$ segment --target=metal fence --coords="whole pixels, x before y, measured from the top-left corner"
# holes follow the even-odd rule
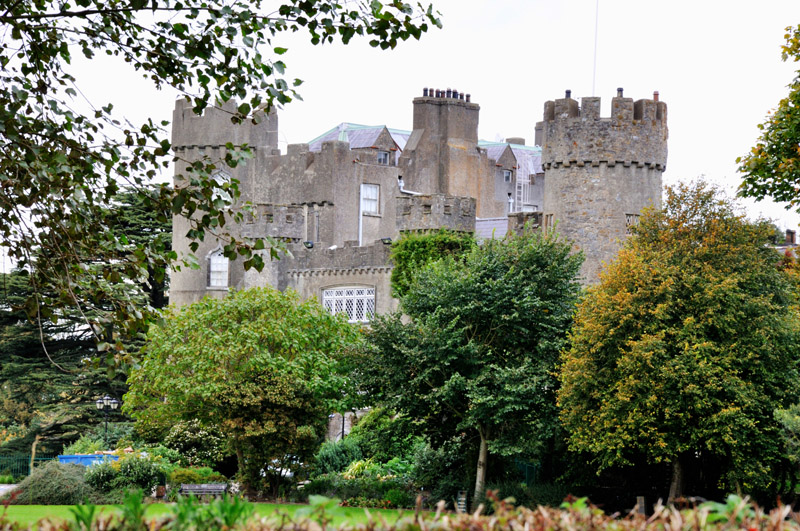
[[[537,482],[540,469],[540,463],[533,463],[517,459],[516,458],[515,463],[518,470],[524,478],[524,482],[528,485],[531,485]]]
[[[15,477],[23,477],[30,474],[31,455],[0,455],[0,474],[10,474]],[[43,463],[56,459],[56,455],[44,454],[38,454],[34,459],[34,466],[39,466]]]

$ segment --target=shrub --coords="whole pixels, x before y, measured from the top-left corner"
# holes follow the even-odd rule
[[[65,447],[62,451],[64,455],[88,454],[92,454],[105,448],[105,444],[103,440],[85,434],[69,445]]]
[[[107,492],[113,489],[113,481],[118,477],[118,472],[110,460],[104,462],[95,464],[87,468],[85,472],[85,479],[86,483],[99,492]]]
[[[303,496],[318,495],[343,499],[358,498],[365,498],[379,500],[386,500],[388,491],[395,490],[408,492],[413,498],[414,484],[405,479],[397,478],[382,479],[371,477],[363,477],[348,479],[336,474],[326,474],[311,480],[302,489]]]
[[[6,475],[0,475],[0,484],[11,484],[15,483],[13,475],[9,474],[4,474]]]
[[[403,508],[410,508],[414,507],[416,501],[416,497],[406,489],[399,489],[395,488],[387,491],[385,497],[391,503],[392,507]]]
[[[208,467],[200,467],[198,468],[177,468],[172,471],[169,476],[169,481],[170,485],[177,486],[181,484],[194,484],[205,483],[226,482],[227,478]]]
[[[54,460],[35,468],[31,474],[21,482],[15,491],[19,494],[10,503],[22,505],[75,505],[83,502],[85,498],[92,498],[93,491],[84,478],[84,467],[76,464],[63,464]]]
[[[166,476],[163,467],[156,461],[146,457],[134,455],[130,456],[125,456],[111,465],[118,470],[117,478],[111,483],[114,487],[123,489],[132,488],[140,488],[149,493],[156,485],[162,485],[166,483]]]
[[[339,441],[330,441],[323,443],[314,460],[314,471],[315,475],[342,472],[353,462],[362,459],[362,452],[357,439],[349,436]]]

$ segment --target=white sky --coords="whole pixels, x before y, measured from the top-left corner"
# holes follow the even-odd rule
[[[298,76],[306,82],[299,88],[304,101],[291,102],[279,115],[281,144],[306,142],[343,121],[411,129],[413,98],[422,94],[422,87],[453,88],[472,95],[472,101],[481,105],[479,136],[487,141],[521,135],[532,145],[535,123],[541,120],[544,101],[562,97],[568,88],[575,98],[592,95],[596,0],[433,0],[445,28],[430,31],[419,40],[402,43],[393,51],[372,50],[365,39],[354,39],[350,45],[311,46],[304,34],[281,36],[273,44],[286,47],[287,80]],[[650,98],[656,89],[668,106],[669,150],[665,185],[703,175],[733,191],[740,181],[736,171],[735,157],[746,154],[759,136],[757,126],[782,97],[800,64],[780,62],[780,52],[785,26],[800,24],[800,0],[763,0],[757,3],[740,0],[599,0],[595,95],[603,97],[603,116],[607,116],[617,87],[624,87],[627,98]],[[144,80],[101,59],[91,63],[97,82],[87,95],[96,102],[115,101],[117,108],[137,121],[148,115],[157,120],[170,119],[175,93],[154,91]],[[747,203],[748,214],[772,218],[783,228],[797,228],[800,217],[770,203]]]

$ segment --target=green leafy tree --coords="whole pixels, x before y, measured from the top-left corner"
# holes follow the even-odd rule
[[[781,255],[767,244],[773,229],[768,222],[750,222],[712,186],[702,183],[667,188],[663,211],[646,211],[614,263],[608,266],[599,285],[591,287],[579,307],[569,349],[563,354],[560,378],[559,406],[571,449],[591,455],[597,470],[629,465],[645,457],[650,463],[669,463],[673,469],[669,499],[681,496],[687,475],[706,476],[706,488],[726,487],[757,495],[778,487],[784,452],[780,428],[772,412],[796,402],[800,388],[796,350],[798,325],[793,281],[780,265]],[[694,480],[695,493],[704,483]]]
[[[102,418],[95,409],[94,400],[105,393],[120,398],[126,389],[124,378],[111,376],[89,361],[96,353],[96,343],[84,317],[93,318],[108,307],[104,300],[88,301],[75,308],[66,308],[60,311],[57,320],[37,318],[33,323],[22,309],[34,291],[32,274],[17,270],[1,277],[0,294],[0,428],[9,432],[3,443],[0,437],[0,451],[29,453],[34,441],[40,441],[40,450],[54,452],[59,450],[62,444],[89,432]],[[153,240],[160,240],[168,245],[171,238],[170,211],[156,212],[146,207],[138,194],[124,193],[115,197],[110,209],[105,214],[110,228],[126,238],[129,245],[145,247]],[[166,306],[166,279],[153,270],[142,284],[119,284],[129,299],[144,304],[148,300],[153,309]],[[83,267],[101,277],[104,264],[95,259],[83,263]],[[104,335],[114,334],[111,329],[102,331]],[[101,430],[99,441],[104,438]]]
[[[312,458],[326,431],[328,414],[339,407],[348,382],[345,361],[348,353],[360,341],[360,332],[341,317],[331,315],[314,299],[302,302],[295,292],[280,293],[272,289],[252,289],[235,293],[221,300],[206,299],[169,313],[162,324],[151,328],[142,363],[129,377],[130,392],[125,396],[124,408],[138,420],[139,429],[163,433],[178,421],[195,419],[205,426],[212,426],[227,439],[230,449],[237,455],[240,478],[252,487],[260,487],[262,469],[274,494],[281,483],[281,474],[288,470],[296,472]]]
[[[86,362],[96,352],[93,340],[85,325],[75,319],[61,319],[57,324],[43,320],[41,327],[29,321],[27,315],[17,308],[30,294],[29,275],[21,270],[3,275],[0,287],[0,453],[8,454],[45,452],[52,453],[60,451],[63,445],[90,431],[102,419],[95,407],[94,400],[106,393],[119,397],[125,390],[124,380],[118,378],[110,378],[106,372]]]
[[[557,430],[555,363],[565,343],[580,288],[576,278],[583,256],[571,253],[571,246],[551,232],[509,236],[504,240],[490,240],[470,251],[461,261],[448,256],[420,271],[401,300],[401,307],[408,319],[396,314],[375,319],[369,337],[372,347],[365,353],[360,376],[376,401],[422,423],[425,434],[438,446],[464,433],[477,442],[478,452],[475,480],[475,499],[483,497],[488,455],[537,457]]]
[[[403,296],[407,292],[415,274],[430,262],[449,256],[457,257],[462,256],[474,247],[476,243],[472,233],[458,232],[442,229],[432,233],[412,232],[405,232],[400,239],[392,244],[391,257],[393,265],[391,279],[393,295],[398,298]]]
[[[769,196],[777,201],[789,203],[791,207],[800,209],[800,70],[789,85],[789,95],[780,101],[777,108],[759,128],[762,132],[756,146],[752,148],[750,153],[737,159],[740,172],[744,174],[739,190],[741,195],[761,199]],[[786,43],[782,48],[782,60],[800,61],[800,25],[786,28]]]
[[[0,167],[0,238],[9,255],[21,268],[33,270],[33,291],[24,307],[32,318],[60,319],[60,307],[103,303],[91,318],[92,332],[101,350],[112,350],[115,358],[124,358],[124,339],[142,332],[148,324],[153,308],[127,297],[126,283],[144,284],[151,274],[161,277],[166,267],[182,265],[164,241],[156,239],[133,247],[105,216],[114,198],[125,186],[155,212],[168,211],[191,219],[190,238],[202,239],[209,230],[227,242],[223,251],[229,259],[243,259],[245,269],[263,267],[263,256],[278,257],[279,245],[271,239],[236,238],[225,227],[227,221],[243,217],[237,182],[219,183],[212,176],[219,166],[237,166],[249,156],[248,147],[229,144],[222,158],[191,161],[177,188],[161,185],[153,195],[148,188],[173,159],[164,122],[131,123],[115,111],[113,102],[87,102],[80,95],[82,80],[73,75],[73,59],[101,55],[119,58],[158,88],[170,87],[189,97],[197,113],[214,104],[236,99],[241,103],[230,117],[234,123],[259,119],[274,106],[291,101],[301,80],[286,81],[280,56],[288,51],[277,43],[282,32],[307,32],[312,43],[347,42],[360,35],[368,38],[371,45],[386,49],[441,24],[431,7],[412,6],[400,0],[378,1],[288,0],[279,4],[257,0],[130,0],[39,1],[21,0],[5,2],[0,6]],[[99,271],[87,271],[83,264],[93,260],[106,265]],[[116,323],[116,338],[104,337],[109,323]]]

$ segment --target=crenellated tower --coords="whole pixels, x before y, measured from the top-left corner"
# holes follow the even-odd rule
[[[585,253],[586,259],[581,271],[584,283],[596,283],[604,264],[614,259],[631,227],[637,223],[642,209],[649,206],[661,208],[662,174],[665,170],[667,157],[667,105],[658,100],[658,92],[654,93],[653,99],[635,100],[623,97],[622,89],[618,89],[617,96],[612,99],[611,117],[600,118],[600,97],[583,97],[580,106],[567,90],[565,98],[546,102],[543,122],[537,124],[537,141],[542,147],[542,163],[545,174],[543,225],[551,229],[556,223],[559,232],[573,241]]]

